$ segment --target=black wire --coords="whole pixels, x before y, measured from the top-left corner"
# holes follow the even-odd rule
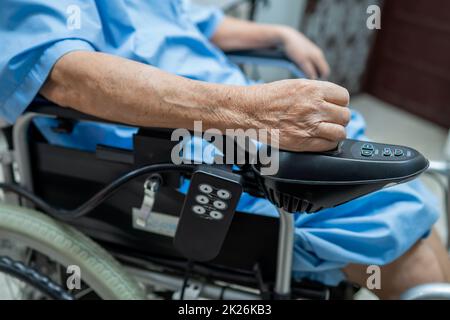
[[[181,287],[180,299],[178,300],[184,300],[185,291],[187,287],[189,278],[194,266],[194,262],[192,260],[188,260],[187,266],[185,272],[182,288]]]
[[[223,286],[221,289],[219,297],[218,301],[219,300],[224,300],[225,293],[228,288],[228,286]]]
[[[167,172],[167,171],[178,172],[192,172],[194,167],[195,166],[189,165],[161,164],[153,164],[134,170],[120,177],[101,190],[91,198],[77,208],[70,210],[55,208],[39,197],[21,186],[14,184],[4,183],[0,183],[0,188],[6,191],[15,193],[33,203],[37,208],[50,215],[58,219],[66,220],[70,220],[78,218],[87,214],[113,195],[121,186],[139,177],[147,174]]]

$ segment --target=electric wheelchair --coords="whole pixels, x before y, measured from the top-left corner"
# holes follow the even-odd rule
[[[70,134],[75,121],[104,121],[69,109],[56,106],[40,98],[36,98],[22,117],[11,127],[5,127],[1,136],[4,202],[10,204],[1,206],[3,223],[0,227],[0,257],[5,255],[4,247],[11,248],[9,255],[24,263],[9,262],[9,271],[15,265],[15,273],[32,284],[41,285],[46,295],[58,299],[122,298],[187,299],[351,299],[357,288],[346,282],[337,287],[328,287],[309,281],[295,281],[290,278],[294,237],[293,211],[312,214],[324,208],[333,207],[385,187],[413,179],[428,169],[428,161],[416,150],[405,147],[345,140],[337,149],[322,153],[295,153],[279,151],[280,168],[277,174],[266,176],[260,173],[264,166],[256,161],[250,165],[231,166],[221,165],[173,165],[170,154],[178,142],[171,140],[171,129],[140,128],[133,138],[134,147],[132,151],[98,145],[94,153],[49,144],[33,124],[36,116],[54,117],[59,124],[52,129],[62,134]],[[221,229],[222,238],[214,240],[215,234],[207,231],[215,219],[191,219],[180,228],[179,220],[188,215],[196,192],[181,193],[179,189],[183,179],[194,179],[195,174],[205,175],[208,183],[221,186],[232,181],[237,188],[237,198],[243,190],[252,195],[269,199],[279,210],[280,218],[227,212],[231,216],[225,229]],[[278,51],[232,52],[229,57],[239,64],[251,62],[286,67],[297,77],[302,73]],[[80,265],[82,285],[66,293],[65,283],[69,277],[64,270],[71,265]],[[383,149],[391,149],[398,153],[386,160]],[[34,207],[42,213],[23,207]],[[0,270],[6,270],[0,259]]]

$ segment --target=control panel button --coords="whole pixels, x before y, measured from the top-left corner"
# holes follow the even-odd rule
[[[223,214],[221,212],[215,211],[211,211],[210,214],[209,214],[212,219],[217,220],[221,220],[223,218]]]
[[[209,194],[213,192],[213,188],[210,185],[206,184],[202,184],[199,186],[199,190],[204,193]]]
[[[369,150],[373,151],[374,150],[374,146],[371,144],[367,143],[363,145],[362,148],[364,150]]]
[[[384,156],[386,157],[390,157],[392,154],[392,150],[389,148],[384,148],[383,153]]]
[[[205,205],[209,203],[209,198],[207,196],[203,195],[199,195],[196,197],[196,201],[201,204]]]
[[[192,210],[195,213],[201,215],[206,213],[206,209],[204,207],[197,205],[193,207]]]
[[[217,200],[213,202],[213,206],[217,209],[221,210],[225,210],[227,208],[227,204],[225,202],[218,200]]]
[[[371,150],[362,150],[361,153],[362,156],[367,157],[371,157],[373,155],[373,151]]]
[[[394,154],[396,157],[400,157],[404,155],[404,153],[402,149],[395,149],[394,152]]]
[[[227,200],[231,198],[231,193],[229,191],[222,189],[221,189],[217,191],[217,196],[222,199]]]

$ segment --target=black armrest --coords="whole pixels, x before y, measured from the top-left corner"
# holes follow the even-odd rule
[[[250,58],[261,58],[277,60],[285,60],[289,62],[292,62],[287,56],[284,51],[284,50],[277,48],[273,49],[261,49],[243,50],[231,51],[227,51],[226,54],[230,56],[240,56]]]
[[[246,50],[232,51],[226,52],[228,58],[236,64],[251,65],[270,66],[285,69],[291,72],[295,77],[300,78],[304,78],[305,76],[303,72],[298,65],[289,58],[282,49],[278,48],[272,49],[266,49]]]
[[[84,120],[104,122],[111,122],[106,120],[95,117],[75,110],[71,108],[62,107],[38,95],[32,102],[29,106],[26,111],[29,112],[58,117],[74,120]]]
[[[243,4],[248,3],[250,4],[250,9],[248,14],[248,18],[250,21],[254,21],[255,16],[257,7],[261,2],[264,6],[268,6],[269,0],[228,0],[223,4],[221,8],[225,13],[229,13],[230,11],[234,10]]]

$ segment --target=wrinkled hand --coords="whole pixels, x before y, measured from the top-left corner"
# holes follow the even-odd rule
[[[325,79],[329,76],[330,69],[322,50],[300,32],[294,29],[286,27],[282,29],[281,36],[283,46],[288,57],[299,66],[300,66],[307,76],[311,79],[316,79],[320,78]]]
[[[345,126],[349,123],[351,114],[348,107],[349,101],[349,94],[347,90],[335,84],[329,82],[301,79],[295,80],[286,80],[250,87],[254,98],[248,113],[249,117],[255,128],[279,129],[279,145],[280,149],[296,151],[324,151],[334,149],[340,141],[346,138]]]

